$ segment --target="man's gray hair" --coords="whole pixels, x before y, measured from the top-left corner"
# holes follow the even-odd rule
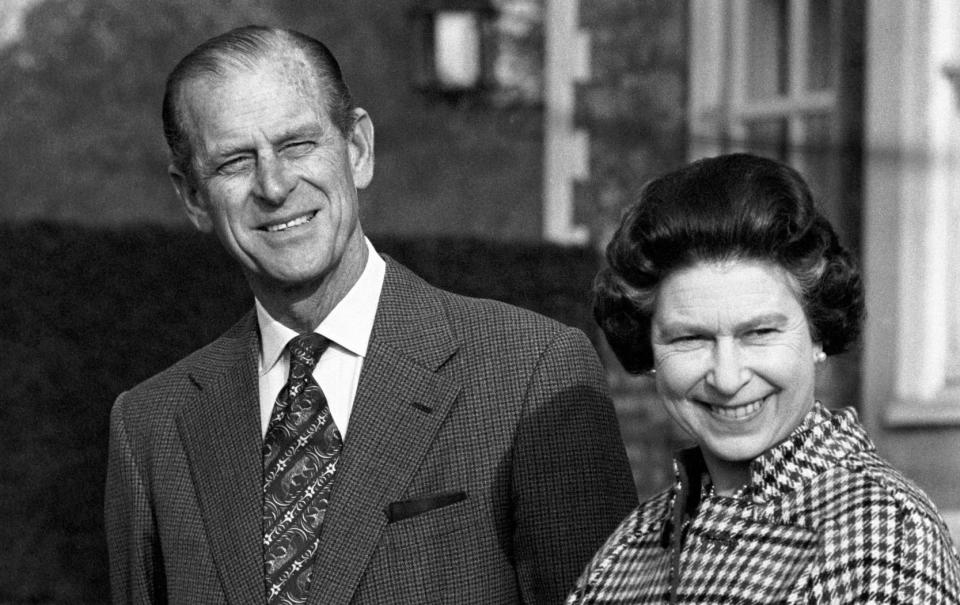
[[[195,183],[191,142],[183,122],[182,90],[189,81],[210,76],[224,77],[232,70],[253,68],[268,57],[289,55],[299,52],[313,68],[319,85],[325,93],[326,109],[331,120],[344,136],[348,136],[353,124],[354,101],[342,76],[340,66],[331,52],[323,43],[302,33],[287,29],[251,25],[234,29],[203,42],[181,60],[167,77],[162,109],[163,130],[170,152],[172,165],[191,181]]]

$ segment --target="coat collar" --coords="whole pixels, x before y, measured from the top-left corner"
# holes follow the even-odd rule
[[[453,329],[444,312],[439,292],[387,257],[387,270],[372,334],[369,353],[364,362],[350,424],[325,518],[313,579],[310,603],[349,603],[387,524],[385,510],[388,504],[406,496],[406,487],[424,458],[460,389],[458,381],[444,372],[444,364],[456,353],[458,346]]]
[[[452,356],[459,346],[454,330],[438,298],[438,291],[388,256],[384,256],[387,263],[383,286],[371,336],[371,340],[393,349],[427,370],[436,370]]]
[[[258,334],[252,310],[223,336],[200,352],[188,375],[196,388],[192,398],[187,397],[175,421],[185,448],[212,554],[230,603],[262,602],[264,593],[261,527],[262,507],[262,467],[257,374]]]
[[[786,493],[794,492],[814,477],[841,465],[855,453],[873,451],[875,447],[860,424],[854,408],[845,408],[833,411],[826,409],[820,402],[816,402],[801,424],[785,441],[764,453],[751,464],[751,482],[745,494],[756,502],[765,502]]]
[[[752,462],[750,482],[736,493],[733,497],[761,503],[794,491],[814,477],[840,464],[854,453],[875,450],[874,446],[860,424],[855,410],[851,408],[829,410],[817,401],[801,423],[786,440],[767,451]],[[677,492],[684,495],[682,499],[693,498],[698,502],[709,486],[709,480],[699,447],[680,451],[674,461]],[[691,507],[689,501],[685,508]]]
[[[654,516],[637,525],[636,532],[645,532],[652,521],[662,520],[660,543],[663,548],[670,548],[674,557],[679,556],[686,525],[696,517],[704,523],[704,517],[726,518],[730,516],[749,515],[754,506],[766,503],[800,489],[818,475],[844,464],[856,453],[875,450],[874,446],[859,423],[855,409],[849,408],[833,411],[828,410],[818,401],[785,441],[770,449],[751,463],[751,481],[729,498],[708,498],[711,491],[711,481],[701,450],[697,447],[681,450],[674,459],[675,481],[667,508],[652,512]],[[702,502],[706,502],[703,515],[699,509]]]

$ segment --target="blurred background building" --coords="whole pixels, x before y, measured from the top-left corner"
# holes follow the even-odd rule
[[[55,270],[83,257],[81,274],[103,263],[113,280],[94,285],[99,313],[110,319],[125,293],[119,258],[87,258],[104,238],[123,254],[159,254],[189,228],[167,179],[159,107],[165,75],[188,50],[214,33],[251,22],[293,27],[325,41],[339,58],[357,102],[371,113],[376,129],[376,176],[361,198],[363,223],[374,241],[392,241],[399,252],[419,242],[440,280],[463,267],[444,255],[453,241],[471,242],[471,267],[483,265],[485,254],[512,248],[526,274],[562,282],[557,257],[579,263],[576,316],[551,312],[552,293],[529,306],[590,330],[606,364],[640,493],[648,496],[670,481],[670,452],[685,439],[661,412],[647,379],[625,375],[591,325],[586,291],[603,246],[638,189],[647,179],[701,156],[745,149],[787,161],[808,177],[826,213],[865,268],[869,315],[861,349],[830,360],[818,386],[827,405],[856,405],[882,454],[922,486],[943,510],[956,537],[960,532],[960,98],[960,5],[952,0],[437,0],[401,2],[316,0],[194,2],[190,0],[3,0],[0,13],[0,226],[8,241],[0,251],[0,275],[35,266],[21,290],[60,293],[40,275],[47,269],[61,287],[69,281]],[[8,292],[3,298],[0,377],[23,388],[5,390],[0,408],[4,470],[0,471],[4,540],[16,546],[0,557],[0,602],[102,602],[106,585],[99,515],[106,414],[127,377],[110,384],[101,400],[80,402],[91,419],[68,448],[60,426],[40,416],[25,430],[47,388],[21,378],[39,342],[59,356],[66,340],[24,320],[35,301]],[[85,458],[78,494],[61,493],[37,478],[73,455]],[[85,349],[76,354],[78,383],[101,372],[105,352]],[[512,286],[499,284],[496,266],[474,290],[509,299]],[[95,303],[69,294],[50,316]],[[40,514],[17,509],[59,499],[68,503]],[[172,356],[189,353],[187,342],[168,342]],[[206,293],[211,309],[229,287]],[[526,288],[544,292],[549,285],[527,277]],[[66,397],[50,409],[71,416]],[[65,372],[59,365],[45,381],[56,383]],[[143,320],[175,325],[180,317]],[[81,506],[83,523],[69,518]],[[52,570],[38,562],[59,558]]]

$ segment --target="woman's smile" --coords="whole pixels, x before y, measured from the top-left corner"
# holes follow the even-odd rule
[[[727,421],[746,421],[755,417],[759,414],[768,398],[762,398],[742,404],[712,404],[704,402],[700,404],[707,409],[713,416],[720,420]]]

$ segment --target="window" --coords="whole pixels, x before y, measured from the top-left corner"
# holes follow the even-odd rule
[[[860,79],[859,71],[850,70],[851,58],[860,53],[861,21],[850,6],[860,8],[860,3],[837,0],[734,0],[728,3],[694,0],[692,4],[691,118],[694,140],[692,155],[696,157],[734,151],[748,151],[785,161],[803,174],[822,203],[824,211],[849,246],[858,246],[859,222],[857,203],[849,204],[850,192],[857,193],[858,179],[851,181],[848,176],[859,169],[859,116],[862,111],[858,86],[851,86],[851,80]],[[709,87],[703,92],[696,90],[705,79]]]
[[[960,286],[960,99],[943,73],[946,66],[960,64],[960,4],[953,0],[926,0],[922,2],[890,2],[875,0],[868,5],[870,42],[868,50],[864,126],[867,153],[864,164],[864,262],[868,312],[863,353],[863,421],[882,455],[895,467],[919,483],[939,507],[956,540],[960,540],[960,484],[956,481],[960,460]]]
[[[869,155],[866,170],[867,182],[866,261],[868,284],[888,284],[887,290],[868,292],[868,307],[874,317],[868,321],[866,369],[867,389],[886,405],[877,424],[888,427],[960,426],[960,310],[960,239],[957,235],[960,222],[960,102],[943,70],[958,61],[960,8],[955,2],[940,0],[921,3],[876,3],[871,6],[873,41],[870,58],[875,76],[868,82],[869,98],[867,109]]]

